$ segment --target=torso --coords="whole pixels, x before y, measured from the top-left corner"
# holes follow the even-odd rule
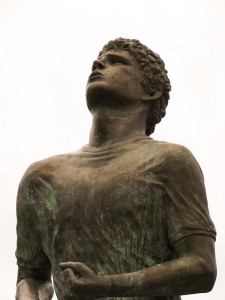
[[[55,157],[43,163],[39,176],[41,179],[38,209],[39,229],[42,239],[43,248],[51,263],[56,292],[59,299],[63,299],[61,292],[60,270],[59,263],[69,261],[79,261],[84,263],[94,270],[98,275],[106,275],[130,272],[150,267],[156,264],[173,259],[174,255],[168,238],[166,208],[166,200],[168,196],[157,178],[157,170],[162,162],[161,158],[157,159],[159,148],[154,141],[147,138],[137,138],[128,142],[101,149],[86,147],[77,152]],[[148,300],[179,300],[180,296],[174,297],[152,297]]]

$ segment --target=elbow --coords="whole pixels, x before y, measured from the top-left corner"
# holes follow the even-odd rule
[[[197,267],[198,271],[197,272],[197,276],[196,285],[197,289],[196,293],[207,293],[211,291],[213,289],[215,282],[217,274],[216,264],[215,261],[211,262],[201,259],[199,259],[198,262]]]
[[[203,275],[204,280],[204,284],[203,288],[202,293],[206,293],[210,292],[213,288],[216,280],[216,277],[217,273],[215,269],[214,271],[210,271],[206,272],[204,276]]]

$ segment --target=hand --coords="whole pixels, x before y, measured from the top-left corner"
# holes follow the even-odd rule
[[[60,267],[64,270],[61,274],[63,283],[63,292],[64,296],[77,298],[78,299],[93,299],[97,298],[97,294],[101,293],[101,286],[100,282],[102,277],[97,276],[97,274],[92,270],[84,264],[80,262],[66,262],[64,263],[60,263]]]
[[[52,299],[53,295],[53,288],[51,282],[49,281],[36,280],[31,278],[25,278],[20,281],[17,286],[16,295],[16,300],[23,300],[38,299],[43,300]]]

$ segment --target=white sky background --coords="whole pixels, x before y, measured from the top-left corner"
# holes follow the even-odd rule
[[[85,87],[92,63],[102,46],[111,39],[122,37],[136,38],[160,54],[166,64],[173,88],[166,118],[157,126],[153,138],[169,141],[185,145],[193,152],[200,164],[204,173],[211,215],[217,228],[218,236],[216,245],[218,268],[218,278],[212,293],[187,296],[182,298],[193,300],[224,299],[225,289],[225,229],[225,188],[225,123],[224,119],[225,83],[225,0],[167,0],[161,1],[141,0],[137,1],[119,0],[110,1],[64,0],[0,0],[0,139],[1,143],[0,152],[0,267],[0,299],[5,300],[14,299],[17,268],[14,256],[16,241],[15,229],[16,225],[15,206],[17,187],[22,176],[28,165],[35,161],[49,156],[74,150],[87,143],[91,119],[85,103]]]

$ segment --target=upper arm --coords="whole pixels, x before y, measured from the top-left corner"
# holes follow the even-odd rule
[[[49,260],[44,252],[42,247],[42,243],[40,235],[38,231],[38,221],[37,212],[38,208],[37,195],[35,191],[35,184],[31,176],[27,176],[25,175],[19,187],[17,198],[17,246],[16,253],[18,268],[18,282],[25,278],[31,278],[39,280],[50,280],[51,276],[50,271],[51,269]]]
[[[167,196],[166,202],[168,234],[171,245],[175,244],[181,239],[194,235],[199,236],[203,235],[215,240],[216,236],[216,231],[209,213],[205,187],[202,172],[197,162],[189,150],[180,146],[168,157],[167,162],[166,178],[163,178]]]
[[[190,272],[201,287],[200,290],[207,292],[210,291],[214,284],[216,276],[215,244],[216,232],[214,225],[210,217],[203,175],[201,170],[197,162],[189,150],[183,147],[178,147],[168,159],[168,173],[165,182],[167,194],[166,204],[167,216],[167,224],[169,240],[174,253],[181,263],[185,263],[187,272]]]
[[[175,243],[173,247],[177,257],[182,258],[180,257],[194,256],[198,257],[206,261],[207,263],[212,264],[212,267],[216,265],[215,260],[215,242],[213,238],[209,236],[203,235],[192,235],[181,239]]]

